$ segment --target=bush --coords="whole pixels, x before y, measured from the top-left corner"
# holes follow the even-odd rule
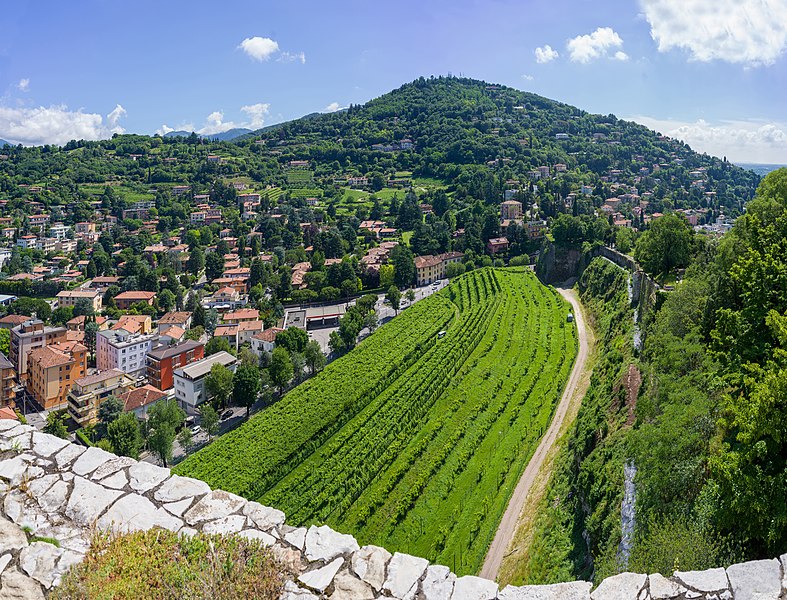
[[[185,537],[166,530],[155,529],[125,535],[98,533],[92,539],[91,546],[82,563],[73,566],[64,576],[61,585],[53,591],[51,598],[60,599],[88,598],[95,599],[121,599],[154,598],[160,599],[207,598],[214,600],[227,600],[239,598],[278,599],[283,586],[281,569],[269,550],[265,549],[259,541],[246,539],[239,536],[211,536],[203,534]]]

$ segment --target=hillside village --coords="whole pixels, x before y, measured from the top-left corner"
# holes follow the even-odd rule
[[[0,155],[1,280],[2,411],[7,418],[29,419],[52,430],[65,430],[87,444],[101,442],[101,405],[110,397],[141,420],[161,400],[175,399],[189,423],[200,422],[200,409],[209,399],[219,412],[238,402],[258,410],[344,352],[438,283],[478,267],[535,263],[544,244],[608,244],[629,253],[635,236],[667,212],[680,215],[697,232],[721,236],[750,196],[757,177],[718,159],[697,155],[681,143],[614,118],[596,116],[525,93],[472,81],[442,78],[415,82],[366,105],[316,119],[293,122],[230,142],[209,142],[199,138],[122,136],[99,142],[73,142],[64,147],[5,147]],[[476,105],[464,118],[427,123],[413,118],[439,95],[438,110],[470,98]],[[236,392],[232,380],[237,369],[259,383]],[[211,415],[208,439],[219,432]]]

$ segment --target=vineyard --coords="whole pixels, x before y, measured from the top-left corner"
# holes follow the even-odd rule
[[[567,306],[554,291],[541,285],[529,270],[483,269],[463,275],[442,291],[412,306],[345,356],[234,431],[183,462],[176,471],[284,510],[291,524],[328,523],[336,529],[355,534],[359,541],[422,556],[465,574],[477,572],[515,486],[550,419],[577,353],[575,326],[566,322]],[[436,333],[445,330],[442,340]]]

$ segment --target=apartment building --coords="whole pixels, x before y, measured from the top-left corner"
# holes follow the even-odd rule
[[[39,405],[45,410],[65,408],[67,404],[67,397],[74,381],[85,376],[87,369],[87,347],[75,342],[64,342],[37,348],[30,353],[28,361],[29,375],[27,383],[27,389]]]
[[[117,369],[112,369],[105,371],[101,371],[95,374],[79,378],[75,380],[67,396],[69,415],[82,427],[95,423],[98,419],[98,411],[101,404],[110,396],[120,396],[134,387],[134,380],[128,375]]]
[[[158,333],[143,334],[139,333],[131,333],[122,329],[117,330],[99,331],[96,336],[96,366],[100,370],[118,369],[136,379],[141,379],[145,377],[147,368],[146,355],[153,347],[158,339]]]
[[[149,383],[160,390],[167,390],[174,387],[174,369],[182,368],[204,358],[204,345],[200,342],[188,340],[171,346],[164,346],[151,350],[147,355],[147,378]]]
[[[214,364],[221,364],[234,372],[237,367],[237,359],[229,353],[222,351],[174,371],[175,397],[180,407],[184,409],[188,414],[195,414],[199,405],[209,399],[205,389],[205,380]]]
[[[52,327],[44,325],[43,321],[36,319],[31,319],[11,329],[11,333],[9,359],[14,366],[21,382],[25,382],[27,378],[28,357],[31,351],[50,345],[67,341],[67,331],[65,327]]]

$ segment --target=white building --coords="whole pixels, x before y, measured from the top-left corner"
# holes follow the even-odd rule
[[[237,359],[229,353],[222,351],[181,368],[174,370],[175,397],[179,406],[189,414],[195,414],[199,405],[209,399],[205,389],[205,379],[215,364],[221,364],[235,373],[237,366]]]
[[[96,332],[96,365],[99,370],[118,369],[137,379],[145,378],[147,368],[146,355],[151,350],[158,340],[158,333],[141,334],[137,333],[133,334],[123,329]]]
[[[56,223],[51,225],[49,229],[49,236],[59,241],[60,241],[66,238],[71,228],[67,226],[62,223]]]

